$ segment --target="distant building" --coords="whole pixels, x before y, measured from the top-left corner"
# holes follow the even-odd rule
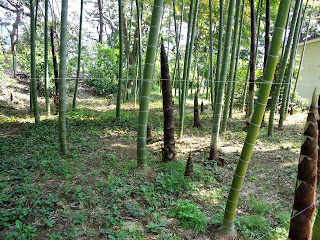
[[[315,87],[318,87],[318,94],[320,89],[320,36],[316,36],[308,39],[306,46],[300,74],[300,78],[297,87],[297,91],[298,95],[304,98],[311,100],[313,91]],[[298,45],[298,51],[297,53],[301,56],[302,51],[304,43],[302,40]]]

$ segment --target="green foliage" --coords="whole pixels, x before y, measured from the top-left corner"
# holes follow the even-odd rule
[[[248,205],[252,211],[253,211],[259,214],[264,215],[270,214],[272,211],[272,206],[269,205],[258,199],[254,198],[250,198],[248,201]]]
[[[111,93],[115,93],[117,85],[117,80],[118,70],[117,66],[118,56],[118,50],[112,49],[105,45],[98,43],[93,47],[92,52],[83,53],[83,61],[87,71],[88,75],[85,81],[89,85],[94,87],[94,91],[98,94],[103,95],[107,95]]]
[[[163,221],[160,220],[160,214],[156,212],[153,213],[154,220],[155,218],[154,222],[151,223],[146,226],[146,232],[151,232],[155,234],[166,231],[165,230],[165,226],[167,225],[167,222]]]
[[[188,228],[190,227],[195,229],[196,231],[200,232],[204,232],[208,220],[206,216],[198,209],[196,205],[191,203],[189,200],[179,200],[174,204],[175,208],[171,209],[168,214],[169,217],[174,217],[178,219],[182,224],[183,227]]]
[[[247,238],[256,238],[264,236],[267,232],[272,230],[272,229],[268,220],[262,216],[255,214],[251,214],[253,215],[246,215],[240,216],[236,222],[236,225],[241,233]]]

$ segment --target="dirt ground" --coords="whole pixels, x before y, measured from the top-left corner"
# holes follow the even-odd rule
[[[152,129],[155,141],[148,144],[149,162],[147,170],[143,171],[136,168],[136,132],[138,109],[132,101],[122,104],[122,113],[120,121],[115,121],[115,104],[109,106],[106,98],[92,95],[92,91],[82,82],[77,110],[72,112],[69,107],[72,100],[71,82],[68,101],[69,105],[67,121],[69,154],[65,156],[60,156],[57,135],[57,115],[45,116],[44,98],[39,96],[39,106],[41,110],[41,123],[36,127],[29,111],[28,78],[20,76],[16,81],[6,76],[2,81],[0,87],[0,141],[1,171],[0,184],[0,238],[18,239],[215,239],[214,234],[220,226],[229,186],[246,137],[244,114],[236,109],[233,119],[229,119],[227,131],[219,136],[219,156],[227,163],[223,166],[219,166],[214,162],[207,160],[211,136],[212,111],[208,101],[204,100],[205,110],[201,115],[201,129],[192,128],[192,99],[187,101],[186,121],[183,139],[176,139],[177,161],[169,164],[161,163],[162,131],[162,104],[160,95],[156,92],[152,98],[149,121]],[[276,130],[273,137],[267,137],[267,127],[263,127],[258,138],[244,184],[237,213],[236,226],[240,239],[286,239],[290,217],[302,131],[306,117],[306,112],[298,112],[288,116],[283,130]],[[195,179],[187,179],[183,176],[185,161],[190,152],[195,164]],[[185,219],[180,216],[185,211],[192,214]],[[178,122],[178,107],[175,107],[175,121]],[[178,211],[180,215],[171,215],[173,211]],[[188,209],[194,207],[200,211]]]

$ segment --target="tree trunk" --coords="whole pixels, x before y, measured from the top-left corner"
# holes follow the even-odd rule
[[[123,18],[122,11],[122,0],[118,0],[119,18],[119,63],[118,82],[117,98],[116,109],[116,118],[120,120],[121,102],[122,82],[123,70],[123,27],[123,21],[122,16]]]
[[[11,49],[13,60],[13,77],[16,78],[16,68],[17,64],[16,57],[16,44],[18,43],[19,27],[20,22],[23,15],[24,9],[23,5],[21,4],[18,9],[16,13],[16,19],[13,25],[12,30],[10,34],[11,45]]]
[[[80,72],[81,56],[81,45],[82,31],[82,27],[83,9],[83,0],[81,0],[80,13],[80,18],[79,33],[78,50],[77,68],[75,87],[74,91],[73,104],[72,108],[75,109],[76,107],[76,100],[78,88]]]
[[[56,54],[55,43],[54,31],[54,27],[55,26],[51,25],[50,32],[51,42],[51,46],[53,62],[54,77],[55,87],[55,93],[54,102],[56,109],[55,115],[57,115],[59,111],[59,81],[58,70],[58,66]]]
[[[257,102],[247,134],[242,150],[239,161],[236,168],[230,188],[224,215],[223,226],[220,233],[225,236],[236,237],[236,232],[234,225],[235,215],[243,181],[252,155],[254,146],[259,132],[260,126],[269,96],[274,75],[278,59],[280,48],[284,33],[284,29],[287,18],[290,4],[290,0],[281,0],[274,29],[273,37],[271,44],[264,74],[263,75],[263,82],[261,83]]]
[[[138,166],[143,167],[147,164],[146,137],[147,127],[150,97],[152,85],[153,77],[152,79],[153,74],[156,52],[156,48],[158,41],[161,16],[163,11],[163,0],[154,0],[154,4],[153,9],[151,20],[149,35],[148,43],[143,74],[143,79],[141,84],[140,95],[139,113],[137,141],[137,162]]]
[[[161,47],[161,76],[163,103],[164,125],[164,146],[162,150],[163,155],[162,156],[162,161],[166,162],[175,160],[175,154],[176,156],[175,150],[174,127],[174,115],[173,108],[172,91],[170,79],[170,75],[168,63],[168,58],[165,51],[164,45],[162,42]]]
[[[304,136],[299,159],[297,177],[297,182],[295,190],[293,210],[290,223],[289,237],[287,238],[292,240],[299,239],[311,239],[314,213],[316,208],[315,205],[317,182],[317,173],[318,151],[318,128],[317,99],[316,91],[315,89],[313,96],[305,127]]]
[[[66,62],[67,60],[67,36],[68,30],[67,32],[68,18],[67,20],[68,14],[68,0],[62,0],[61,5],[61,20],[60,43],[60,52],[59,57],[60,55],[59,76],[59,137],[61,153],[66,154],[68,150],[67,148],[66,131],[66,100],[67,96],[66,92],[67,88],[66,84],[67,66]]]
[[[103,7],[103,0],[98,0],[98,4],[99,16],[99,37],[98,42],[101,43],[102,43],[103,39],[104,24]]]
[[[229,59],[231,44],[232,33],[232,29],[234,21],[234,12],[236,0],[230,0],[229,2],[227,26],[226,30],[224,48],[222,61],[221,66],[220,78],[219,81],[217,95],[215,102],[213,114],[213,125],[211,139],[209,160],[216,160],[217,156],[217,145],[220,127],[221,116],[223,101],[225,86],[227,74],[227,71],[229,64],[230,59]]]
[[[36,77],[37,79],[36,68],[36,53],[35,40],[36,35],[35,28],[34,6],[33,0],[30,0],[30,11],[31,39],[31,43],[30,41],[31,47],[31,84],[32,102],[34,115],[35,121],[36,124],[40,122],[40,118],[37,100],[37,82]]]

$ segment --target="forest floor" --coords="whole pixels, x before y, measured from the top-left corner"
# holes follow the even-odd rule
[[[115,105],[107,106],[108,99],[94,96],[82,89],[76,112],[70,110],[72,97],[70,92],[67,120],[67,137],[69,152],[65,157],[59,153],[58,130],[57,115],[45,117],[43,96],[39,98],[41,113],[41,122],[35,126],[28,105],[28,81],[20,77],[17,81],[2,75],[0,84],[0,239],[177,239],[214,239],[214,232],[220,227],[230,182],[240,154],[246,133],[243,129],[245,125],[244,114],[236,110],[234,118],[229,120],[227,131],[220,136],[219,147],[220,155],[226,162],[225,166],[218,166],[215,162],[207,161],[210,139],[212,113],[207,101],[201,117],[202,128],[193,128],[192,100],[188,100],[185,130],[183,140],[176,140],[177,161],[169,163],[161,163],[162,129],[162,102],[160,93],[154,91],[149,119],[154,139],[160,139],[148,145],[148,168],[143,171],[136,168],[136,136],[138,112],[133,103],[123,103],[120,121],[115,120]],[[236,226],[240,239],[286,239],[291,212],[302,129],[306,118],[306,113],[299,112],[287,118],[283,131],[276,130],[273,137],[268,137],[266,127],[261,128],[244,184],[236,219]],[[184,177],[185,163],[190,152],[194,161],[194,179]],[[175,112],[176,124],[178,121],[177,106]]]

